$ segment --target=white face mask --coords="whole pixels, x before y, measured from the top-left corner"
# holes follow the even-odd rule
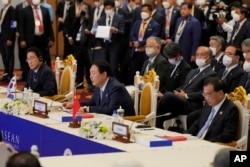
[[[195,3],[196,6],[201,6],[205,5],[206,0],[196,0]]]
[[[168,2],[162,2],[163,7],[166,9],[168,9],[170,7],[170,3]]]
[[[146,51],[145,49],[146,53],[146,55],[149,57],[153,57],[154,56],[156,52],[154,48],[152,47],[146,47]]]
[[[176,65],[178,61],[177,62],[176,58],[168,58],[169,63],[173,65]]]
[[[142,20],[144,20],[148,18],[149,18],[149,14],[146,12],[141,12],[141,16]]]
[[[226,55],[224,55],[223,58],[223,65],[227,67],[229,67],[232,63],[232,58]]]
[[[240,15],[239,15],[235,13],[235,14],[232,15],[233,20],[236,22],[238,22],[240,19]]]
[[[39,5],[40,4],[40,0],[32,0],[32,4],[35,5]]]
[[[108,16],[111,16],[113,14],[113,10],[105,10],[105,14]]]
[[[246,54],[247,53],[243,53],[243,56],[245,60]]]
[[[243,65],[243,70],[248,73],[250,73],[250,62],[246,61],[245,61]]]
[[[94,4],[97,8],[98,7],[100,6],[100,2],[95,1]]]
[[[8,0],[2,0],[2,5],[7,5],[8,4]]]
[[[206,66],[206,59],[196,59],[196,65],[200,68]]]
[[[211,51],[212,51],[212,55],[216,55],[216,48],[212,47],[210,47]]]
[[[121,5],[120,1],[115,1],[115,7],[117,7],[117,8],[121,6]]]

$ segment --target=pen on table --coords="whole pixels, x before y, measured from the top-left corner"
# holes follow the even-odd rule
[[[145,129],[141,129],[141,131],[154,130],[156,129],[153,128],[143,128]]]

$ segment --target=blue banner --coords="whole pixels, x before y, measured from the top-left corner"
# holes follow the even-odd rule
[[[32,145],[37,145],[39,153],[41,157],[46,156],[59,156],[67,154],[74,154],[72,155],[81,154],[106,153],[117,152],[122,152],[124,151],[111,147],[80,137],[69,134],[38,124],[15,116],[9,115],[3,114],[5,113],[0,112],[0,129],[3,137],[3,141],[10,143],[17,151],[30,151]]]

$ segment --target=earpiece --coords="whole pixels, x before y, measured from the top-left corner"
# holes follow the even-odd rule
[[[39,61],[43,61],[43,57],[41,56],[39,56]]]

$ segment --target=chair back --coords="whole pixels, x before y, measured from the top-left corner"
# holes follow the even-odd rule
[[[146,83],[142,91],[141,90],[140,103],[140,114],[145,116],[149,114],[153,109],[153,105],[154,93],[153,87],[151,83],[149,82],[147,83]]]
[[[11,145],[4,142],[0,142],[0,155],[1,153],[0,158],[0,167],[4,167],[5,166],[8,159],[12,154],[16,153],[16,151]]]
[[[74,85],[73,72],[70,66],[66,66],[63,71],[61,77],[59,85],[59,94],[66,94],[70,92],[72,89],[73,91]]]

